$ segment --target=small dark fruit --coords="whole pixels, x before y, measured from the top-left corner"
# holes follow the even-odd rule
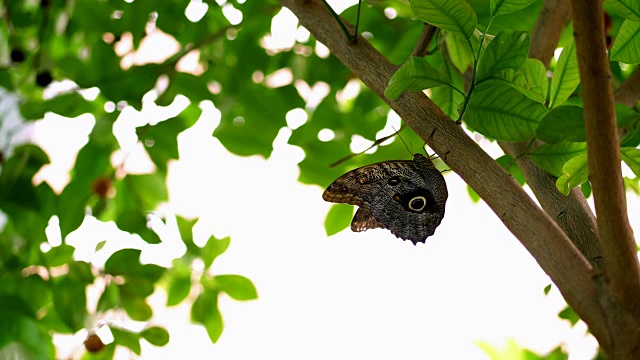
[[[84,342],[84,345],[87,351],[91,353],[95,353],[101,351],[105,346],[101,339],[95,334],[90,334]]]
[[[49,85],[53,80],[52,76],[51,76],[50,72],[46,71],[37,74],[36,78],[36,82],[38,86],[45,87]]]
[[[23,62],[25,59],[25,55],[23,51],[19,49],[12,49],[11,52],[10,57],[12,62],[19,63]]]
[[[110,179],[105,177],[100,177],[95,180],[92,185],[92,192],[102,198],[106,198],[108,196],[111,189],[112,188],[112,184]]]

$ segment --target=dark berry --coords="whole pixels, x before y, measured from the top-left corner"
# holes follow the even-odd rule
[[[10,57],[12,62],[19,63],[24,61],[25,59],[25,55],[23,51],[18,49],[12,49],[11,52]]]
[[[49,85],[52,81],[53,79],[51,75],[48,71],[44,71],[37,74],[36,78],[36,82],[38,86],[45,87]]]
[[[109,194],[110,191],[112,187],[112,184],[110,179],[105,177],[100,177],[94,181],[92,185],[92,192],[102,198],[106,198]]]
[[[95,334],[90,334],[84,342],[84,345],[87,351],[91,353],[95,353],[101,351],[104,347],[105,346],[101,339]]]

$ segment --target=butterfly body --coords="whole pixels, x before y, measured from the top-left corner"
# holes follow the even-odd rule
[[[375,228],[387,228],[397,237],[417,243],[425,241],[427,237],[432,235],[444,216],[446,202],[448,195],[445,181],[441,173],[436,169],[431,160],[420,154],[415,154],[413,160],[399,160],[376,163],[352,170],[334,181],[323,193],[323,199],[330,202],[351,204],[359,207],[352,221],[351,228],[355,232]]]

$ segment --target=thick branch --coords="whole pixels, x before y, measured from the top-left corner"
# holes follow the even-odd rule
[[[423,30],[419,39],[411,55],[417,57],[423,57],[427,55],[429,45],[437,29],[436,27],[430,24],[425,24]]]
[[[562,195],[555,186],[556,179],[535,165],[527,156],[517,158],[517,162],[525,177],[529,186],[535,195],[543,209],[556,220],[558,224],[595,269],[597,273],[602,273],[603,269],[596,224],[596,220],[582,193],[579,189],[573,189],[568,196]],[[570,19],[570,0],[545,0],[533,33],[529,56],[541,60],[547,67],[551,59],[562,31]],[[516,143],[504,142],[498,142],[502,149],[514,158],[539,146],[540,142],[535,142],[533,147],[528,149],[529,142]]]
[[[548,68],[563,29],[569,21],[571,17],[571,9],[569,0],[545,0],[537,22],[531,37],[531,44],[529,56],[541,60],[547,69]]]
[[[630,107],[634,107],[640,99],[640,69],[636,69],[636,71],[616,90],[614,94],[616,102]]]
[[[549,275],[578,314],[589,324],[594,335],[606,343],[606,332],[600,320],[604,318],[599,305],[595,286],[590,277],[590,265],[551,218],[537,206],[518,184],[457,125],[421,92],[407,92],[394,101],[385,98],[383,93],[387,83],[396,68],[363,38],[359,38],[357,44],[349,44],[335,21],[318,0],[281,0],[282,4],[291,10],[305,27],[369,87],[390,105],[441,157],[444,161],[478,193],[501,219],[507,228],[517,237]]]
[[[621,172],[619,144],[611,80],[604,33],[602,0],[571,0],[574,23],[574,34],[583,94],[585,127],[588,148],[589,176],[593,191],[601,249],[604,256],[607,279],[606,285],[612,302],[618,310],[625,310],[637,321],[640,317],[640,267],[637,256],[635,241],[628,219],[625,194]],[[638,343],[640,332],[636,327],[635,331],[625,336],[616,336],[618,343],[614,345],[612,358],[625,357],[632,354],[630,349],[635,349],[634,355],[640,355],[640,347]],[[618,318],[613,329],[619,329],[623,319]]]

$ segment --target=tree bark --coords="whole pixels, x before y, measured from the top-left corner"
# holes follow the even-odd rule
[[[589,178],[592,185],[599,235],[606,271],[604,282],[603,301],[609,314],[609,322],[613,336],[612,346],[609,350],[609,355],[615,359],[640,359],[640,327],[636,324],[640,316],[640,266],[638,260],[635,240],[627,216],[626,200],[620,162],[619,142],[610,72],[605,39],[602,0],[571,0],[574,23],[574,35],[583,95],[585,128],[586,132],[589,170]]]
[[[389,79],[397,68],[372,47],[364,38],[359,37],[357,43],[350,43],[328,11],[319,0],[281,0],[282,4],[293,12],[304,26],[372,90],[376,93],[412,127],[447,164],[455,172],[481,196],[507,227],[521,242],[534,257],[560,290],[567,301],[588,325],[602,346],[606,347],[609,343],[608,329],[599,299],[598,289],[592,280],[591,273],[592,267],[553,220],[524,192],[522,188],[457,125],[421,92],[406,92],[393,102],[382,95]]]
[[[562,195],[555,186],[556,178],[539,168],[527,156],[518,156],[534,149],[542,143],[535,141],[531,147],[528,141],[519,143],[499,142],[500,147],[508,154],[517,159],[517,163],[523,173],[527,182],[543,209],[554,219],[594,268],[598,275],[604,271],[597,233],[596,219],[580,189],[572,189],[569,196]],[[532,35],[529,57],[539,59],[547,68],[551,60],[562,31],[569,21],[571,16],[570,0],[545,0]]]

